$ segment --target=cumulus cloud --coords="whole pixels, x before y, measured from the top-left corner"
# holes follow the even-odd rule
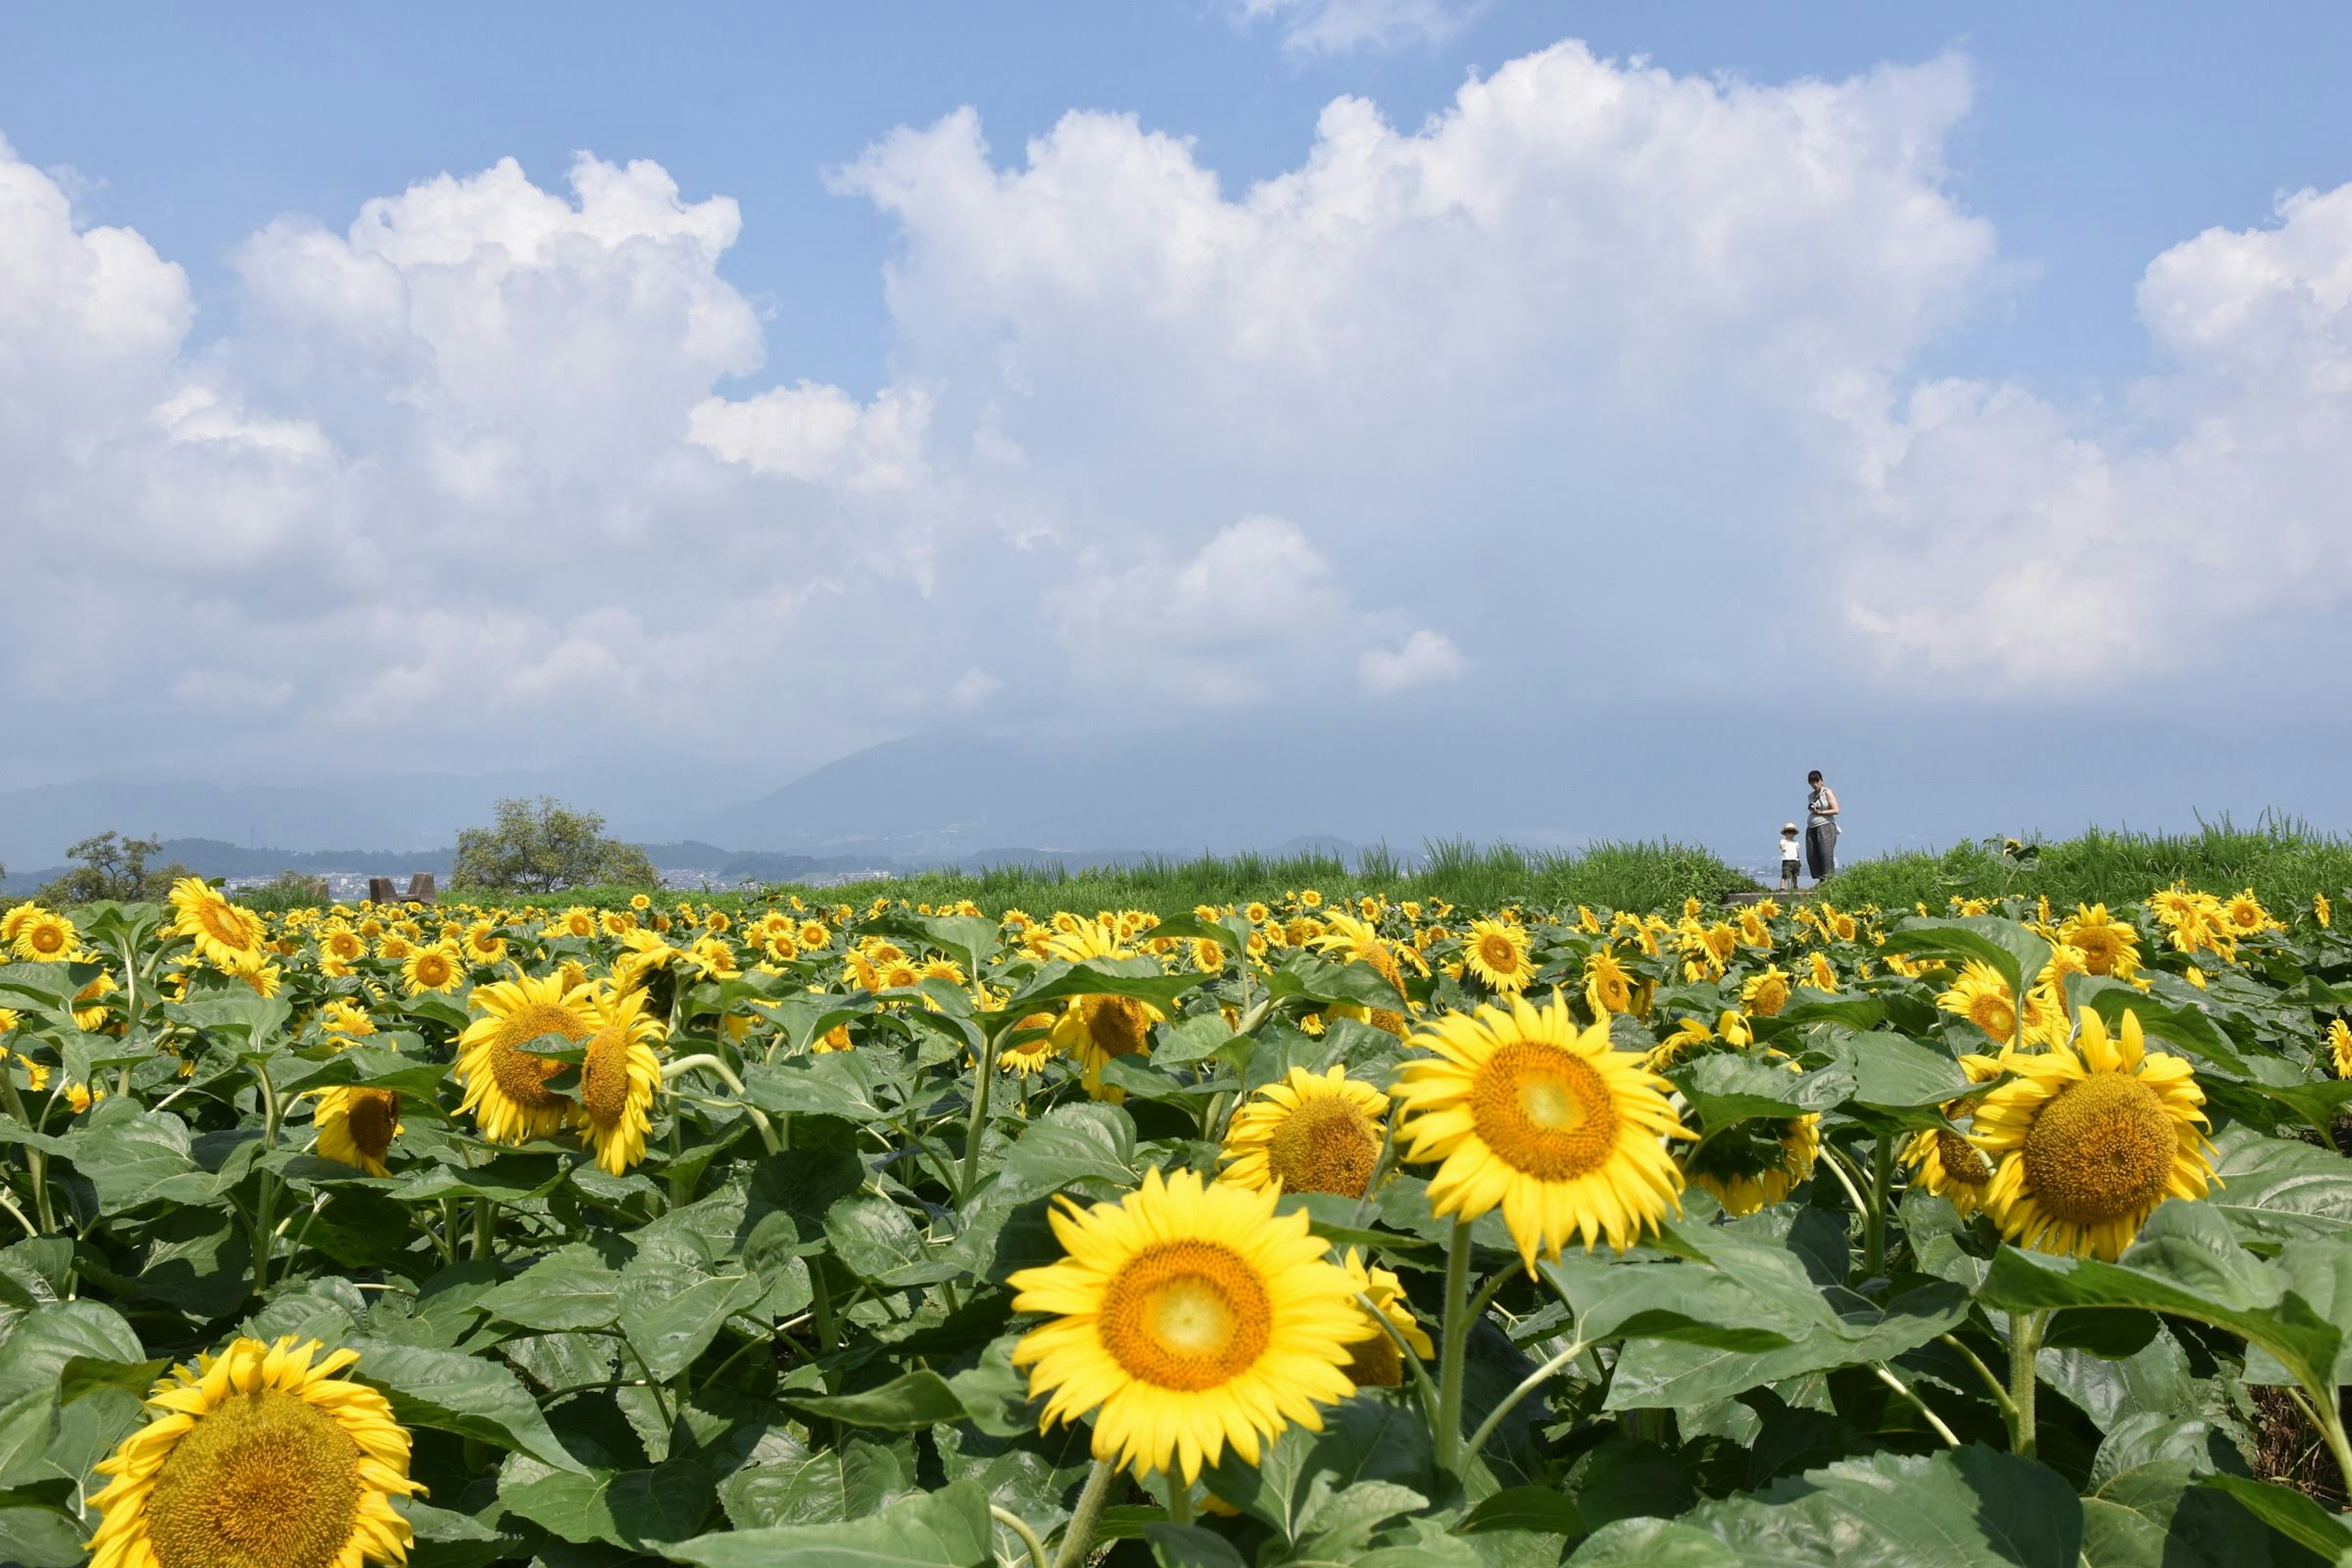
[[[1359,666],[1362,686],[1369,692],[1383,695],[1455,679],[1465,671],[1467,664],[1450,637],[1425,628],[1413,632],[1401,647],[1393,650],[1377,647],[1366,649],[1360,658]]]
[[[133,230],[86,226],[58,183],[0,146],[0,518],[9,554],[10,716],[44,722],[99,699],[163,751],[247,715],[254,755],[391,760],[420,729],[487,765],[577,752],[603,727],[664,744],[761,736],[809,760],[941,714],[1096,715],[1104,689],[1214,705],[1310,692],[1340,703],[1432,687],[1480,664],[1584,672],[1507,693],[1521,712],[1588,696],[1712,693],[1724,678],[1693,605],[1736,607],[1748,666],[1845,700],[1968,679],[2084,701],[2147,669],[2196,667],[2231,628],[2269,633],[2351,597],[2352,187],[2291,196],[2269,226],[2188,237],[2149,265],[2137,300],[2156,359],[2144,379],[2078,409],[2000,381],[1922,380],[1922,353],[2020,280],[1948,180],[1943,149],[1972,103],[1961,58],[1777,84],[1681,76],[1565,42],[1467,80],[1443,112],[1401,128],[1363,98],[1333,100],[1293,168],[1232,188],[1181,134],[1119,113],[1072,112],[1011,155],[992,151],[971,110],[887,133],[828,180],[896,226],[881,283],[896,329],[885,377],[855,394],[772,364],[759,311],[721,270],[743,218],[725,195],[688,195],[659,164],[580,156],[555,187],[505,161],[255,232],[200,350],[187,278]],[[1328,48],[1407,40],[1461,10],[1392,3],[1260,5],[1270,23]]]
[[[2015,386],[1963,381],[1922,384],[1885,421],[1872,424],[1843,508],[1861,540],[1843,574],[1850,619],[1920,669],[1977,673],[2014,690],[2067,691],[2206,664],[2221,635],[2269,643],[2352,593],[2352,184],[2324,194],[2306,190],[2281,201],[2274,227],[2207,231],[2166,251],[2148,265],[2138,288],[2138,312],[2161,358],[2161,369],[2128,390],[2123,415],[2100,420],[2073,414]]]
[[[1243,0],[1242,19],[1250,24],[1273,19],[1277,23],[1285,48],[1302,55],[1338,54],[1361,48],[1382,50],[1441,42],[1456,33],[1482,5],[1459,0]]]

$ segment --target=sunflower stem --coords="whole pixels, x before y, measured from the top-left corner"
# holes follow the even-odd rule
[[[46,1152],[27,1146],[26,1162],[38,1224],[37,1236],[56,1228],[47,1182],[47,1156]],[[0,1050],[0,1100],[4,1100],[9,1116],[21,1126],[35,1125],[26,1114],[14,1082],[13,1070],[7,1066],[5,1050]]]
[[[1434,1427],[1439,1403],[1439,1391],[1429,1376],[1419,1354],[1398,1329],[1368,1294],[1360,1291],[1355,1299],[1369,1319],[1380,1326],[1397,1350],[1402,1368],[1411,1373],[1423,1404],[1424,1415]]]
[[[1981,1358],[1952,1333],[1939,1335],[1940,1342],[1962,1355],[1979,1375],[2003,1414],[2005,1421],[2014,1409],[2014,1404],[2004,1383]]]
[[[478,1261],[494,1259],[494,1205],[488,1198],[478,1197],[474,1205],[472,1258]]]
[[[1461,1458],[1465,1464],[1475,1460],[1486,1444],[1511,1412],[1554,1374],[1584,1352],[1587,1347],[1580,1340],[1553,1357],[1517,1384],[1486,1416],[1465,1445]]]
[[[1005,1031],[1018,1026],[1016,1021],[985,1036],[978,1063],[977,1079],[972,1096],[958,1186],[959,1200],[968,1202],[978,1178],[979,1161],[984,1137],[989,1102],[1000,1042]]]
[[[1162,1473],[1168,1494],[1168,1510],[1171,1522],[1181,1526],[1189,1526],[1193,1522],[1194,1515],[1191,1485],[1177,1475],[1171,1473]]]
[[[2339,1475],[2352,1476],[2352,1441],[2347,1441],[2347,1430],[2341,1416],[2340,1396],[2334,1388],[2321,1390],[2288,1388],[2285,1393],[2319,1431],[2337,1466]]]
[[[1055,1568],[1079,1568],[1090,1552],[1117,1469],[1113,1460],[1098,1458],[1094,1461],[1055,1561]]]
[[[1871,1181],[1867,1207],[1864,1213],[1864,1253],[1863,1277],[1865,1281],[1882,1277],[1886,1257],[1885,1207],[1892,1173],[1894,1143],[1891,1137],[1882,1132],[1874,1141],[1870,1173]]]
[[[1017,1515],[999,1505],[992,1504],[990,1510],[994,1520],[1015,1535],[1023,1543],[1028,1553],[1032,1568],[1049,1568],[1049,1562],[1044,1544],[1030,1526]]]
[[[2042,1311],[2011,1312],[2010,1349],[2011,1352],[2010,1396],[2012,1406],[2004,1412],[2010,1426],[2011,1452],[2028,1458],[2036,1455],[2036,1361],[2047,1314]]]
[[[1402,1106],[1392,1102],[1390,1113],[1385,1121],[1381,1145],[1351,1223],[1359,1228],[1364,1225],[1371,1205],[1394,1157],[1397,1123],[1402,1114]]]
[[[1914,1406],[1948,1446],[1956,1449],[1961,1447],[1960,1440],[1913,1387],[1903,1381],[1883,1362],[1873,1363],[1873,1370],[1877,1377]]]
[[[1438,1409],[1433,1436],[1436,1468],[1449,1474],[1457,1472],[1462,1445],[1461,1405],[1465,1355],[1469,1329],[1468,1277],[1472,1248],[1470,1222],[1457,1218],[1450,1234],[1442,1333]]]

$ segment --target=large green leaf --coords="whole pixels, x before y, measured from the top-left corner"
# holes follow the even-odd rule
[[[1055,1194],[1079,1184],[1092,1184],[1113,1192],[1134,1186],[1141,1174],[1135,1167],[1135,1125],[1127,1112],[1118,1107],[1091,1103],[1058,1105],[1029,1125],[1004,1157],[997,1194],[1003,1202],[1017,1202]]]
[[[707,1517],[715,1493],[707,1469],[691,1460],[674,1460],[646,1469],[574,1473],[559,1471],[500,1489],[497,1505],[570,1542],[654,1548],[692,1536]]]
[[[985,1493],[971,1482],[959,1482],[937,1491],[903,1498],[870,1517],[836,1523],[760,1528],[706,1534],[667,1549],[671,1560],[712,1568],[994,1568],[993,1527]]]
[[[507,1321],[537,1331],[575,1331],[603,1328],[614,1321],[620,1311],[621,1274],[610,1268],[597,1249],[583,1243],[569,1243],[551,1251],[515,1279],[493,1289],[481,1298],[478,1305]]]
[[[343,1376],[377,1386],[387,1394],[395,1418],[404,1424],[446,1431],[524,1453],[561,1471],[584,1471],[550,1429],[538,1404],[510,1371],[498,1363],[457,1352],[374,1339],[360,1339],[352,1345],[362,1352],[358,1363]]]
[[[1368,1482],[1390,1483],[1396,1490],[1433,1495],[1436,1486],[1427,1421],[1417,1403],[1400,1390],[1365,1389],[1325,1415],[1322,1433],[1291,1426],[1263,1448],[1258,1465],[1252,1466],[1229,1448],[1211,1472],[1210,1489],[1220,1498],[1297,1542],[1317,1527],[1315,1511],[1330,1497]],[[1383,1492],[1375,1496],[1382,1504],[1394,1499]]]
[[[748,1467],[729,1477],[719,1490],[730,1521],[739,1529],[835,1522],[866,1517],[914,1490],[914,1455],[904,1438],[887,1443],[855,1434],[842,1446],[805,1453],[785,1461]]]
[[[618,1325],[652,1378],[666,1383],[694,1363],[713,1341],[728,1318],[759,1301],[769,1288],[766,1280],[740,1268],[717,1274],[688,1262],[674,1252],[648,1249],[631,1260],[621,1272],[616,1296]]]
[[[1834,1108],[1855,1089],[1855,1077],[1852,1068],[1842,1063],[1802,1073],[1790,1072],[1785,1066],[1761,1062],[1736,1053],[1709,1056],[1667,1073],[1696,1113],[1701,1126],[1709,1131],[1750,1118],[1786,1119]]]
[[[952,1387],[936,1373],[918,1369],[874,1389],[841,1395],[782,1394],[783,1402],[807,1414],[859,1426],[889,1430],[914,1431],[966,1418],[964,1403]]]
[[[2173,1313],[2225,1329],[2267,1352],[2294,1381],[2312,1389],[2333,1386],[2345,1345],[2344,1325],[2323,1313],[2294,1288],[2304,1265],[2267,1265],[2240,1246],[2225,1215],[2210,1204],[2173,1199],[2160,1206],[2117,1263],[2059,1258],[2003,1247],[1996,1253],[1979,1296],[1983,1305],[2017,1311],[2068,1307],[2132,1307]],[[2335,1247],[2342,1244],[2298,1242],[2289,1247]],[[2334,1268],[2312,1272],[2334,1279]]]
[[[2229,1217],[2243,1239],[2273,1243],[2295,1237],[2352,1237],[2352,1160],[2294,1139],[2255,1135],[2248,1130],[2233,1129],[2220,1140],[2216,1173],[2221,1183],[2206,1200]]]
[[[887,1121],[884,1089],[898,1076],[887,1052],[861,1049],[832,1052],[751,1066],[744,1075],[745,1099],[763,1110],[773,1113],[832,1115],[860,1124]]]
[[[941,1248],[931,1247],[898,1204],[877,1194],[857,1194],[836,1202],[827,1211],[823,1226],[834,1258],[860,1279],[888,1289],[901,1289],[951,1279],[961,1271],[958,1263]]]
[[[1075,964],[1049,963],[998,1012],[980,1016],[979,1023],[992,1034],[1051,1003],[1082,995],[1118,995],[1142,1002],[1170,1014],[1182,996],[1206,982],[1199,973],[1160,973],[1156,961],[1149,959],[1124,960],[1095,960]]]
[[[2083,1535],[2082,1508],[2072,1488],[2053,1471],[2030,1460],[1974,1446],[1922,1458],[1883,1453],[1843,1461],[1775,1483],[1759,1494],[1703,1503],[1683,1521],[1708,1531],[1733,1550],[1744,1568],[2076,1568]]]

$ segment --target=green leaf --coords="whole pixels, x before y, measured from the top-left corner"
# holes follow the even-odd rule
[[[2074,1306],[2132,1307],[2173,1313],[2228,1330],[2269,1352],[2294,1380],[2308,1389],[2332,1388],[2345,1338],[2342,1329],[2289,1288],[2292,1272],[2265,1265],[2239,1245],[2225,1216],[2209,1203],[2171,1200],[2158,1207],[2135,1244],[2113,1265],[2092,1258],[2063,1258],[2003,1247],[1996,1253],[1978,1297],[1984,1306],[2016,1311]]]
[[[2178,1459],[2140,1465],[2105,1478],[2084,1500],[2084,1559],[2090,1568],[2229,1568],[2265,1562],[2270,1554],[2263,1524],[2219,1492],[2200,1486],[2189,1465]]]
[[[2301,1492],[2234,1475],[2216,1474],[2200,1479],[2199,1485],[2225,1494],[2283,1536],[2332,1561],[2340,1562],[2352,1552],[2352,1522],[2326,1510]]]
[[[999,922],[982,916],[928,916],[893,910],[866,923],[865,931],[903,938],[943,951],[962,966],[968,977],[982,975],[997,949],[1000,933]]]
[[[1223,1538],[1202,1527],[1154,1521],[1143,1526],[1143,1537],[1160,1568],[1248,1568],[1247,1560]]]
[[[1221,1015],[1204,1013],[1159,1026],[1151,1055],[1153,1060],[1164,1066],[1179,1066],[1213,1058],[1237,1037]]]
[[[738,1529],[834,1522],[866,1517],[915,1490],[912,1452],[902,1444],[887,1444],[855,1434],[842,1447],[821,1449],[783,1463],[749,1467],[731,1475],[719,1486],[719,1496],[730,1520]]]
[[[1776,1482],[1759,1494],[1703,1503],[1684,1519],[1721,1540],[1749,1568],[2076,1568],[2083,1533],[2082,1508],[2071,1487],[2054,1472],[2032,1461],[1973,1446],[1924,1458],[1881,1453],[1840,1462]]]
[[[1057,1193],[1081,1183],[1096,1183],[1118,1192],[1131,1187],[1140,1179],[1135,1167],[1135,1128],[1132,1119],[1120,1108],[1094,1103],[1059,1105],[1037,1119],[1023,1133],[1004,1157],[998,1191],[1005,1201],[1017,1202]]]
[[[505,1321],[530,1329],[545,1331],[592,1330],[609,1326],[619,1316],[621,1279],[593,1247],[572,1242],[554,1249],[514,1279],[489,1290],[478,1304]]]
[[[1276,1001],[1294,997],[1322,1004],[1341,1002],[1401,1012],[1407,1003],[1391,984],[1370,964],[1361,962],[1336,963],[1315,952],[1298,952],[1288,956],[1267,977],[1267,994]]]
[[[1851,1097],[1854,1104],[1884,1111],[1922,1110],[1939,1112],[1941,1104],[1968,1092],[1967,1074],[1948,1053],[1891,1033],[1849,1035],[1836,1041],[1836,1051],[1848,1066],[1856,1082]]]
[[[2230,1219],[2241,1237],[2252,1241],[2283,1241],[2297,1237],[2352,1237],[2352,1160],[2294,1139],[2263,1136],[2234,1129],[2220,1141],[2216,1173],[2222,1183],[2205,1200]]]
[[[753,1305],[767,1292],[767,1281],[747,1271],[710,1274],[672,1254],[646,1250],[630,1261],[621,1272],[616,1298],[618,1326],[655,1381],[668,1382],[695,1363],[714,1340],[727,1318]]]
[[[858,1194],[835,1203],[826,1213],[824,1228],[834,1257],[861,1279],[890,1289],[900,1289],[952,1279],[962,1270],[942,1249],[929,1246],[902,1207],[878,1194]]]
[[[68,1136],[69,1158],[96,1188],[100,1214],[111,1217],[164,1199],[173,1179],[198,1173],[186,1124],[167,1111],[139,1111],[127,1100],[124,1110],[93,1118]]]
[[[793,1568],[994,1568],[994,1532],[985,1493],[970,1482],[956,1482],[936,1492],[903,1498],[874,1516],[831,1524],[768,1527],[706,1534],[667,1548],[671,1559],[709,1568],[771,1568],[788,1563]]]
[[[31,1479],[39,1473],[58,1429],[59,1400],[54,1390],[33,1387],[0,1402],[0,1487]]]
[[[1744,1568],[1746,1560],[1717,1538],[1695,1526],[1675,1521],[1642,1518],[1623,1521],[1604,1527],[1585,1540],[1567,1561],[1570,1568]]]
[[[497,1505],[568,1541],[655,1548],[692,1536],[708,1514],[715,1493],[708,1470],[691,1460],[675,1460],[646,1469],[551,1474],[519,1486],[501,1488]]]
[[[559,1470],[584,1473],[584,1468],[570,1455],[549,1427],[537,1402],[512,1373],[499,1363],[461,1352],[375,1339],[360,1339],[352,1346],[361,1352],[360,1361],[342,1376],[379,1387],[389,1399],[394,1417],[402,1423],[450,1432],[523,1453]]]
[[[839,1395],[808,1395],[786,1392],[778,1396],[782,1402],[807,1414],[858,1426],[909,1432],[968,1418],[964,1404],[952,1387],[936,1373],[918,1369],[871,1390]]]
[[[889,1114],[881,1099],[881,1088],[893,1080],[893,1067],[885,1052],[860,1049],[793,1058],[772,1064],[753,1064],[744,1074],[746,1100],[771,1113],[832,1115],[860,1124],[886,1121]]]
[[[1737,1054],[1718,1054],[1667,1073],[1696,1112],[1704,1129],[1709,1131],[1750,1118],[1782,1120],[1834,1108],[1856,1087],[1853,1070],[1840,1063],[1808,1073],[1797,1073]]]
[[[1206,982],[1207,977],[1197,973],[1165,974],[1160,972],[1156,961],[1149,959],[1094,960],[1076,964],[1049,963],[999,1012],[979,1016],[979,1023],[992,1034],[1052,1002],[1082,995],[1118,995],[1139,1001],[1170,1014],[1181,997]]]
[[[1259,1465],[1251,1466],[1229,1448],[1212,1471],[1211,1489],[1218,1496],[1296,1542],[1306,1532],[1310,1509],[1326,1496],[1370,1481],[1392,1482],[1401,1489],[1433,1496],[1436,1487],[1427,1422],[1417,1403],[1402,1390],[1365,1389],[1324,1415],[1325,1428],[1320,1434],[1290,1426],[1262,1449]]]
[[[1575,1537],[1588,1532],[1583,1516],[1577,1505],[1555,1488],[1532,1486],[1504,1489],[1482,1500],[1463,1518],[1458,1528],[1465,1535],[1498,1531],[1511,1531]]]
[[[100,1388],[119,1388],[145,1398],[158,1378],[173,1365],[168,1358],[140,1361],[122,1361],[100,1357],[75,1356],[67,1360],[61,1368],[57,1397],[59,1405],[68,1405]]]
[[[94,1300],[77,1300],[40,1304],[17,1318],[0,1342],[0,1401],[12,1401],[30,1391],[54,1396],[69,1363],[78,1359],[128,1363],[144,1361],[144,1347],[128,1322],[113,1309]]]
[[[89,1529],[58,1509],[18,1496],[0,1494],[0,1561],[25,1568],[72,1568],[87,1560],[81,1545]]]

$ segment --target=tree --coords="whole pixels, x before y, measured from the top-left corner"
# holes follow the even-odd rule
[[[489,891],[539,893],[602,883],[649,886],[658,883],[658,874],[643,849],[604,835],[604,820],[598,813],[572,809],[547,795],[537,800],[506,799],[498,802],[495,826],[461,830],[451,880],[454,885]]]
[[[54,906],[66,907],[101,900],[131,901],[162,900],[178,879],[195,875],[191,868],[176,861],[151,870],[147,858],[162,851],[159,839],[125,838],[112,829],[70,846],[66,856],[78,864],[41,889],[41,897]]]

